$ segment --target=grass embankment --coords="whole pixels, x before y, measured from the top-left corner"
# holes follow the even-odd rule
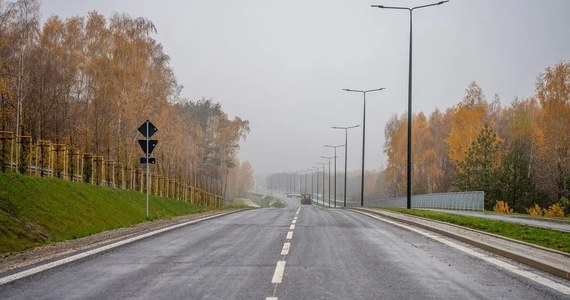
[[[103,231],[129,226],[147,221],[146,214],[146,194],[113,188],[105,188],[86,184],[69,182],[60,179],[31,177],[15,174],[0,174],[0,253],[19,251],[49,243],[79,238]],[[149,203],[149,219],[154,220],[202,212],[211,209],[201,205],[196,205],[171,199],[151,196]]]
[[[253,203],[258,205],[260,207],[266,207],[283,208],[287,206],[279,199],[272,196],[264,196],[260,194],[254,193],[248,193],[246,198],[245,199],[241,198],[235,198],[233,201],[234,204],[239,205],[245,205],[243,204],[249,201],[243,201],[245,200],[249,200]]]
[[[454,224],[518,240],[563,252],[570,253],[570,233],[512,223],[476,217],[456,215],[426,210],[412,209],[409,210],[401,208],[390,208],[382,207],[381,209],[403,213]]]

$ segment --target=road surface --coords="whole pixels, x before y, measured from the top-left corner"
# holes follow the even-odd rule
[[[313,206],[299,206],[297,198],[282,198],[290,205],[286,208],[263,208],[232,214],[178,229],[0,286],[0,299],[257,299],[506,299],[569,299],[570,295],[562,293],[540,282],[516,274],[503,268],[413,231],[347,210],[321,208]],[[508,262],[562,288],[561,292],[570,291],[569,282]]]

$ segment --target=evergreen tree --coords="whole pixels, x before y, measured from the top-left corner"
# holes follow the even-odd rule
[[[485,191],[485,209],[491,209],[494,203],[498,198],[500,194],[499,186],[500,170],[499,166],[500,156],[500,140],[496,133],[488,124],[484,124],[477,136],[468,149],[465,160],[458,164],[458,177],[457,186],[462,190],[481,191]]]

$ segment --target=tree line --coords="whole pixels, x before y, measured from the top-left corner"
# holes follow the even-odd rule
[[[497,94],[489,101],[478,84],[473,82],[466,88],[465,96],[459,103],[443,112],[437,109],[428,117],[422,112],[413,115],[412,156],[412,178],[413,194],[457,191],[480,190],[485,192],[485,208],[491,210],[496,201],[506,201],[515,211],[524,212],[535,204],[545,207],[558,201],[567,207],[570,190],[570,62],[562,62],[554,66],[546,68],[537,78],[535,95],[524,99],[515,99],[508,107],[502,107]],[[388,160],[385,171],[386,193],[390,196],[403,196],[406,192],[406,177],[407,115],[394,115],[387,123],[385,130],[386,140],[384,150]]]
[[[153,155],[157,158],[156,170],[164,175],[186,180],[220,194],[224,192],[239,193],[249,190],[253,183],[251,165],[241,162],[236,157],[240,142],[249,134],[249,122],[238,117],[232,119],[222,110],[221,106],[210,99],[191,101],[180,96],[181,90],[162,45],[153,38],[157,33],[154,23],[144,18],[133,18],[125,14],[115,14],[108,19],[94,11],[84,17],[78,16],[65,19],[53,16],[40,26],[40,2],[36,0],[24,0],[14,1],[0,0],[0,131],[14,132],[16,139],[21,136],[30,136],[32,141],[47,140],[99,155],[126,165],[137,166],[142,153],[137,142],[137,128],[148,118],[160,129],[154,137],[160,141]]]

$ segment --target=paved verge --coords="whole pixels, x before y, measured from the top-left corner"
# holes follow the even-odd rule
[[[379,210],[363,208],[360,208],[351,210],[367,212],[432,231],[461,241],[466,243],[531,266],[543,271],[547,272],[566,279],[570,279],[570,254],[565,253],[537,246],[492,234],[451,224],[403,214]]]

